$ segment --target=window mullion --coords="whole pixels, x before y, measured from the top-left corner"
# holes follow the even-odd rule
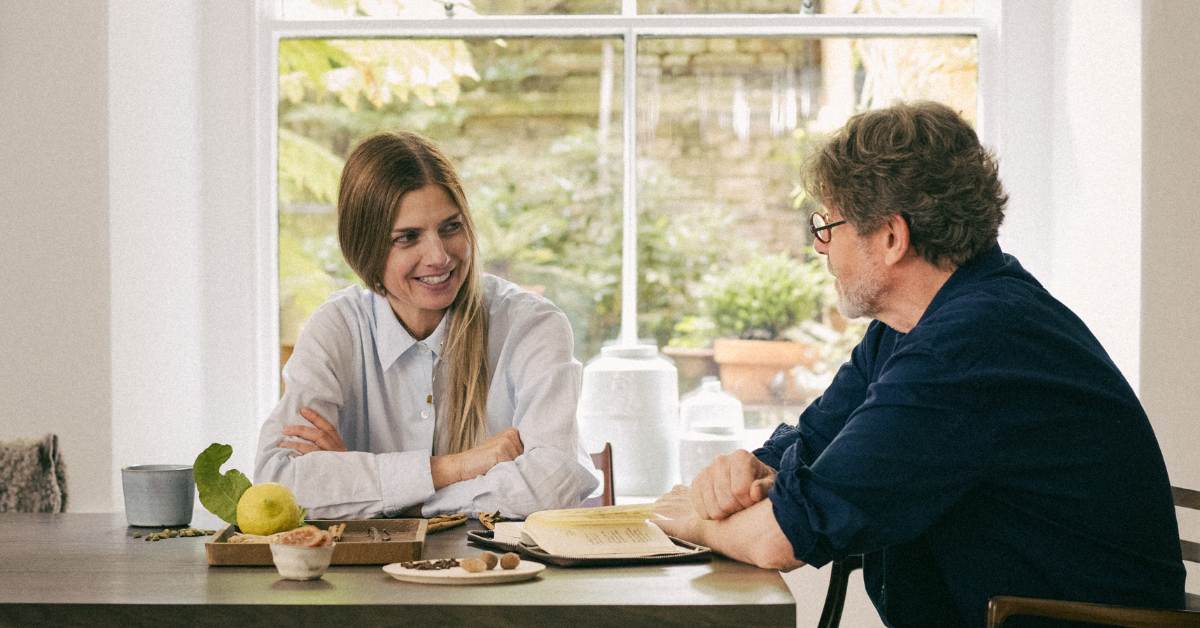
[[[637,115],[637,35],[633,29],[629,29],[624,33],[623,118],[623,193],[622,284],[622,297],[620,338],[623,344],[636,344],[638,336],[637,313],[638,263],[637,254]]]

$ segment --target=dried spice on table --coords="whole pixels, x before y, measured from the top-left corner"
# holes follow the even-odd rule
[[[484,512],[479,514],[479,520],[484,527],[490,530],[494,530],[496,523],[504,520],[499,510],[494,513],[488,513]]]
[[[439,515],[429,519],[426,530],[426,534],[429,534],[457,526],[465,523],[468,517],[464,512],[451,515]]]

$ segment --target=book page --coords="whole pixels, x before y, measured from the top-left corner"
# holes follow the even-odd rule
[[[527,523],[531,525],[586,525],[606,523],[641,523],[649,519],[660,519],[664,517],[653,512],[654,503],[648,504],[553,510],[535,512],[527,518]]]
[[[550,554],[568,557],[636,557],[656,555],[685,553],[689,551],[674,544],[657,526],[643,520],[631,523],[611,523],[605,522],[576,525],[564,525],[560,523],[545,525],[532,524],[528,520],[523,527],[523,535]]]
[[[518,521],[513,522],[497,522],[493,531],[493,540],[497,542],[515,546],[521,542],[523,523]]]

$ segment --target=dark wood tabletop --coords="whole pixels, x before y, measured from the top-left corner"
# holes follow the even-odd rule
[[[127,527],[123,514],[0,514],[0,626],[197,626],[227,628],[242,626],[320,627],[415,626],[513,627],[564,626],[580,628],[595,626],[744,626],[794,628],[796,605],[780,574],[716,556],[711,563],[603,568],[547,568],[536,579],[518,583],[471,586],[444,586],[398,582],[378,566],[331,566],[321,580],[302,582],[281,579],[273,567],[209,567],[205,561],[204,536],[148,542],[132,534],[158,531]],[[468,557],[482,550],[467,545],[466,532],[481,527],[474,521],[426,537],[424,558]],[[194,527],[218,528],[221,522],[205,512],[193,519]]]

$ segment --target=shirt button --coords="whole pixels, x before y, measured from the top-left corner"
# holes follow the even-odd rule
[[[420,354],[427,354],[430,352],[430,348],[426,345],[425,344],[421,344],[419,350]]]
[[[425,410],[422,410],[420,414],[421,418],[426,419],[429,417],[429,411]]]

